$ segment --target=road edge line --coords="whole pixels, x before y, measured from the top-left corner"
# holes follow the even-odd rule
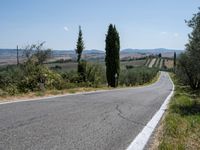
[[[172,90],[163,103],[160,108],[155,114],[152,118],[146,125],[142,130],[136,137],[128,147],[126,150],[142,150],[144,149],[152,134],[154,130],[159,122],[161,118],[165,112],[168,106],[168,104],[174,93],[175,86],[168,72],[168,76],[170,80],[170,81],[172,84]]]

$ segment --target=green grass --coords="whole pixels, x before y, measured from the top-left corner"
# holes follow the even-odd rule
[[[180,85],[174,76],[172,76],[173,79],[176,86],[176,88],[174,96],[171,101],[169,107],[169,109],[163,122],[163,128],[162,133],[160,137],[160,143],[158,149],[163,150],[195,150],[200,149],[200,98],[197,94],[192,91],[187,87]]]
[[[128,65],[130,66],[131,65],[135,67],[142,66],[144,66],[146,61],[146,59],[142,59],[144,60],[137,60],[125,61],[121,62],[121,67]]]
[[[54,63],[46,64],[50,69],[55,70],[59,72],[65,72],[73,70],[76,70],[77,68],[77,63],[75,62],[69,62],[65,63]]]

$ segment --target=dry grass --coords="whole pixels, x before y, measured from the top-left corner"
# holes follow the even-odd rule
[[[150,63],[149,66],[149,68],[152,68],[156,61],[156,58],[153,58]]]
[[[169,69],[173,68],[173,60],[171,60],[165,59],[165,66]]]
[[[0,102],[13,101],[15,101],[25,99],[30,99],[46,97],[51,96],[60,95],[76,93],[87,92],[101,90],[108,90],[113,88],[105,87],[95,88],[89,87],[85,87],[83,88],[76,88],[61,90],[51,90],[34,92],[30,92],[25,94],[21,94],[13,96],[8,96],[0,97]]]

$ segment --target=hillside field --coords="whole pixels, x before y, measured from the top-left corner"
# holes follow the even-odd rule
[[[126,69],[130,68],[146,66],[150,68],[157,68],[161,70],[168,70],[173,69],[173,60],[169,58],[162,58],[156,57],[152,58],[148,57],[146,59],[136,60],[122,61],[120,62],[121,68],[122,69]],[[72,70],[76,70],[77,68],[77,63],[75,62],[65,62],[63,63],[49,63],[45,64],[51,69],[60,72],[67,72]],[[103,67],[105,67],[105,62],[101,61],[99,62],[89,62],[87,63],[99,64]]]

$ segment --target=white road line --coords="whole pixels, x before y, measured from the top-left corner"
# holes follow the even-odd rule
[[[174,84],[169,75],[168,73],[168,76],[173,86],[172,90],[171,92],[165,100],[161,107],[160,108],[152,118],[143,129],[136,137],[133,141],[128,147],[126,150],[143,150],[148,141],[150,137],[160,120],[164,113],[167,108],[169,102],[174,93]]]

